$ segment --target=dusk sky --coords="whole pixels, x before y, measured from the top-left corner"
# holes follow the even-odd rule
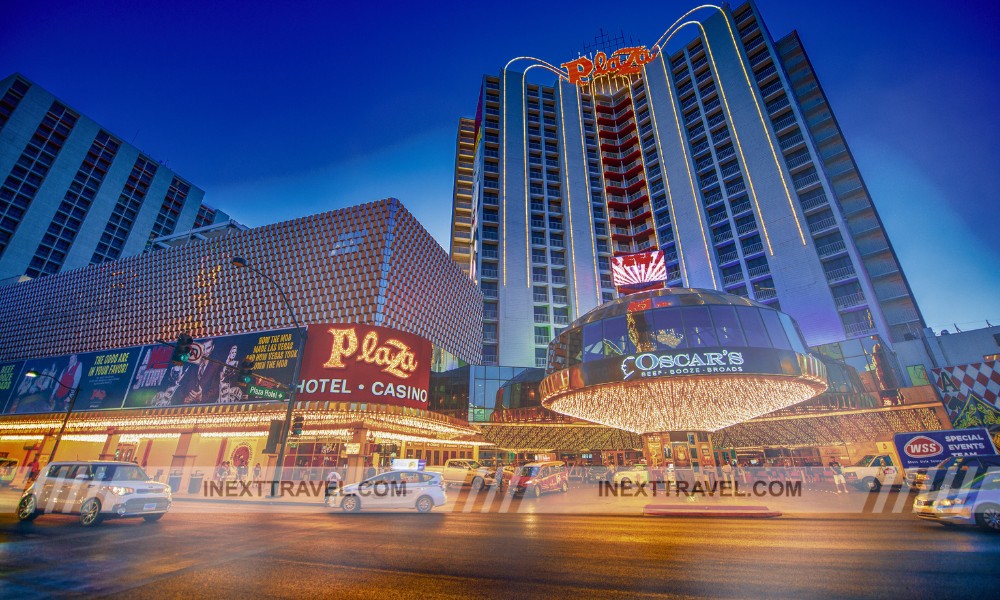
[[[532,55],[556,63],[573,58],[601,28],[650,43],[696,2],[669,1],[628,4],[607,2],[401,3],[267,2],[46,2],[5,0],[0,11],[0,78],[18,71],[206,191],[205,202],[230,213],[238,222],[255,226],[390,196],[398,197],[447,248],[458,117],[474,115],[482,74],[495,73],[513,56]],[[928,324],[936,329],[1000,324],[1000,206],[997,182],[1000,134],[994,106],[1000,96],[1000,6],[997,2],[814,2],[761,0],[758,5],[774,38],[798,30],[867,183]]]

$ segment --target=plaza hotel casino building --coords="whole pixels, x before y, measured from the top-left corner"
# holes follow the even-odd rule
[[[433,465],[451,457],[472,457],[485,440],[470,422],[428,410],[428,372],[480,362],[482,294],[398,200],[388,199],[257,228],[211,227],[157,241],[156,248],[137,256],[0,287],[0,405],[0,454],[24,464],[47,461],[69,405],[69,387],[81,390],[59,444],[56,459],[134,459],[155,473],[211,474],[221,462],[262,466],[264,477],[272,476],[277,454],[268,438],[272,428],[285,418],[286,403],[261,401],[234,385],[234,365],[250,354],[262,388],[291,382],[299,359],[305,384],[297,397],[293,422],[301,423],[301,434],[291,437],[285,465],[296,467],[295,477],[323,477],[330,465],[369,464],[386,456],[425,458]],[[171,348],[156,341],[173,341],[184,330],[196,340],[193,364],[178,368],[169,365]],[[323,367],[336,362],[347,368],[324,375]],[[231,264],[234,257],[244,258],[246,269]],[[215,362],[202,361],[196,353],[210,353]],[[43,375],[32,379],[24,377],[31,369]],[[331,356],[333,342],[338,342],[338,357]],[[302,349],[303,331],[311,332]],[[285,304],[278,283],[288,295]]]

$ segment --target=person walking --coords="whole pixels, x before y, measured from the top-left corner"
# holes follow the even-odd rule
[[[503,463],[498,460],[494,477],[495,479],[495,484],[498,492],[502,492],[503,488],[503,480],[504,472]]]
[[[257,463],[253,470],[253,481],[260,481],[262,473],[262,468],[260,463]]]
[[[733,486],[733,468],[730,462],[726,461],[721,468],[724,480],[728,485],[731,489]]]
[[[841,493],[840,489],[842,485],[845,494],[849,493],[843,473],[841,464],[835,460],[831,460],[828,466],[833,471],[833,478],[836,488],[836,493],[839,494]]]
[[[341,476],[339,472],[336,468],[332,468],[328,474],[326,479],[327,481],[325,497],[328,498],[332,495],[335,494],[341,483]]]

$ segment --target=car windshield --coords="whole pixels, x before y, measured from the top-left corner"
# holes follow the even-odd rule
[[[531,467],[525,466],[520,469],[519,475],[524,476],[528,476],[528,477],[537,475],[539,471],[539,467],[535,466]]]
[[[137,465],[98,465],[94,467],[96,480],[105,481],[149,481],[150,477],[142,468]]]
[[[863,467],[868,466],[875,457],[875,455],[867,455],[856,462],[854,466]]]

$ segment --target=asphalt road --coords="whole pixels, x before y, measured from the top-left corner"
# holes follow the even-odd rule
[[[268,597],[283,598],[357,597],[558,597],[817,598],[821,597],[996,598],[1000,593],[1000,537],[975,530],[947,529],[904,514],[818,515],[746,520],[572,515],[477,513],[414,513],[346,514],[309,507],[271,513],[248,507],[206,504],[198,511],[176,511],[154,525],[135,520],[106,522],[97,528],[81,528],[73,517],[44,515],[32,523],[18,523],[10,513],[0,514],[0,598],[22,599],[57,596],[166,597]]]

